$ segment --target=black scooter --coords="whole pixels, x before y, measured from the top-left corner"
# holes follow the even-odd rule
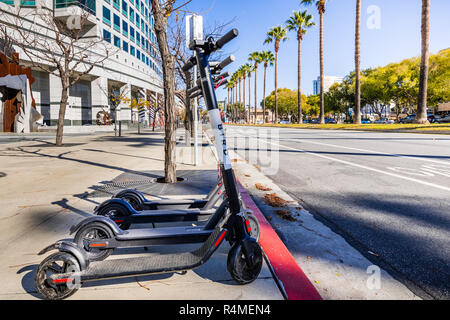
[[[60,241],[42,250],[39,255],[55,249],[59,251],[49,256],[39,265],[35,278],[36,289],[44,297],[48,299],[63,299],[75,293],[83,282],[110,278],[135,276],[139,275],[183,271],[193,269],[207,262],[224,240],[228,241],[231,245],[227,261],[228,270],[233,278],[240,284],[250,283],[256,279],[261,271],[263,255],[259,244],[249,236],[248,224],[246,218],[246,210],[242,207],[233,171],[227,149],[225,135],[221,120],[210,71],[208,59],[211,53],[219,49],[239,34],[235,28],[216,42],[211,36],[207,41],[192,41],[190,48],[196,52],[195,58],[190,60],[184,69],[187,70],[197,64],[200,72],[202,90],[215,136],[216,149],[220,157],[219,162],[227,198],[221,205],[223,212],[213,215],[218,221],[211,220],[201,231],[182,227],[168,236],[163,228],[137,231],[133,242],[139,239],[138,232],[142,238],[159,231],[161,237],[173,243],[186,243],[189,237],[204,237],[205,241],[200,248],[192,252],[172,254],[166,254],[150,257],[146,256],[123,259],[118,259],[95,262],[91,262],[82,249],[72,242]],[[105,221],[92,221],[92,223],[104,223],[104,226],[115,225],[112,220],[102,217],[93,217],[88,219],[101,218]],[[206,233],[206,228],[215,225],[214,231]],[[99,245],[108,245],[105,241]],[[136,232],[131,229],[128,233]],[[156,236],[155,241],[160,241]]]

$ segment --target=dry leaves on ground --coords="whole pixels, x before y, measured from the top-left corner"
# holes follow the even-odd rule
[[[259,183],[256,183],[255,186],[258,190],[265,191],[271,191],[272,189],[263,185]]]
[[[283,207],[285,206],[290,202],[285,200],[280,197],[275,193],[270,193],[272,194],[267,194],[264,196],[264,200],[266,203],[267,204],[273,207]]]

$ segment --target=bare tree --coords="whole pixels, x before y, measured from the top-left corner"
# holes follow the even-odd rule
[[[35,8],[24,8],[20,6],[10,7],[10,12],[0,11],[0,34],[3,38],[11,40],[15,48],[21,54],[25,56],[33,68],[37,68],[60,78],[62,86],[56,137],[56,146],[62,146],[64,121],[68,97],[68,89],[84,76],[91,72],[95,66],[102,67],[103,62],[108,58],[112,51],[106,42],[99,36],[93,32],[96,28],[96,22],[94,17],[87,6],[78,7],[74,6],[69,7],[71,15],[64,17],[55,16],[53,9],[46,7],[38,1]]]

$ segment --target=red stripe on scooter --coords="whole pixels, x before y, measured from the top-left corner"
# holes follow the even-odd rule
[[[53,283],[63,283],[72,282],[72,279],[68,278],[69,279],[57,279],[53,280]]]
[[[89,247],[106,247],[106,243],[101,243],[99,244],[90,244]]]
[[[248,233],[250,234],[251,232],[251,228],[249,220],[245,220],[246,228]]]
[[[114,220],[115,223],[119,223],[124,222],[124,220]]]
[[[260,224],[260,237],[259,242],[277,278],[282,284],[288,300],[322,300],[321,296],[297,263],[295,259],[283,243],[259,209],[246,190],[238,182],[238,187],[246,207],[253,211],[253,215],[257,218]]]
[[[223,231],[223,232],[220,236],[218,240],[216,241],[215,246],[216,247],[220,244],[224,237],[226,233],[226,231]]]

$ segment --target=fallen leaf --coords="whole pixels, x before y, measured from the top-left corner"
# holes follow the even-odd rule
[[[265,191],[271,191],[272,189],[263,185],[259,183],[256,183],[255,186],[258,190]]]
[[[267,194],[264,196],[264,200],[266,203],[267,204],[273,207],[282,207],[286,206],[289,202],[285,200],[280,197],[275,193],[271,193],[273,194]]]

